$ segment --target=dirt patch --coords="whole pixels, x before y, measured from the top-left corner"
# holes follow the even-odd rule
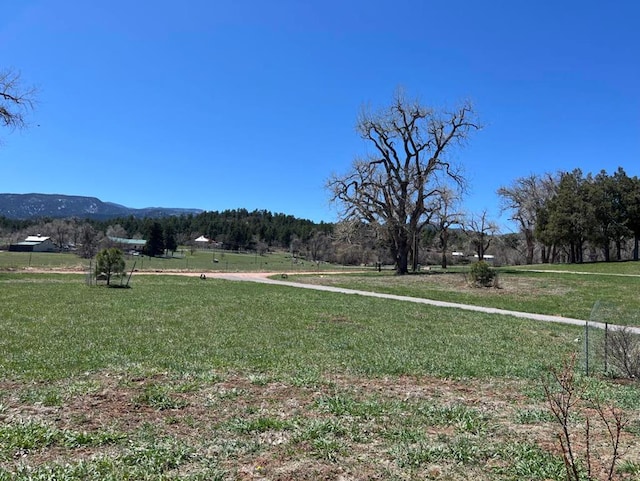
[[[405,376],[374,379],[341,374],[288,378],[223,372],[202,376],[174,376],[167,374],[139,377],[104,372],[82,380],[83,390],[74,389],[72,380],[47,387],[59,391],[59,401],[52,406],[25,394],[34,390],[34,385],[15,382],[0,382],[0,421],[9,433],[9,427],[32,423],[49,428],[52,441],[39,446],[0,448],[0,466],[11,473],[24,466],[69,465],[101,459],[128,460],[135,454],[149,457],[148,450],[165,446],[180,446],[190,454],[168,469],[184,473],[203,472],[213,464],[230,479],[312,480],[431,479],[467,479],[470,471],[478,480],[501,479],[500,473],[510,471],[515,461],[504,454],[515,444],[538,446],[541,452],[559,455],[554,424],[540,414],[546,410],[544,401],[528,394],[534,387],[531,382],[514,380],[456,380]],[[82,438],[78,433],[107,441],[73,445],[63,440]],[[626,455],[640,455],[636,436],[625,432],[625,442],[634,448]],[[470,453],[457,460],[453,447],[467,446]],[[533,413],[539,418],[522,420],[522,413]]]

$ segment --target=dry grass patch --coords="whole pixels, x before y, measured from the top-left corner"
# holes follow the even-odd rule
[[[545,401],[533,381],[496,379],[457,381],[427,377],[362,378],[343,374],[288,378],[225,372],[202,376],[176,376],[161,374],[140,377],[119,373],[101,373],[81,380],[85,390],[71,390],[69,381],[56,384],[62,402],[49,407],[25,394],[35,386],[6,381],[0,385],[2,408],[0,412],[4,448],[0,449],[0,471],[20,478],[20,473],[65,467],[67,475],[55,479],[73,479],[73,469],[109,469],[122,475],[145,468],[158,479],[240,479],[244,480],[381,479],[468,479],[469,473],[479,480],[514,479],[536,469],[551,473],[561,467],[553,423],[545,414]],[[638,459],[639,433],[624,432],[629,459]],[[27,426],[35,431],[31,439],[18,428]],[[638,410],[629,413],[637,417]]]

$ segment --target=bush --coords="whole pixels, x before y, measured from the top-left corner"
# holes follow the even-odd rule
[[[605,352],[613,369],[614,374],[623,376],[631,379],[640,380],[640,337],[632,332],[627,326],[619,329],[615,329],[609,334],[609,338],[605,347]]]
[[[469,272],[472,284],[477,287],[492,287],[496,278],[496,273],[494,269],[490,267],[488,263],[484,261],[479,261],[473,264],[472,264]]]

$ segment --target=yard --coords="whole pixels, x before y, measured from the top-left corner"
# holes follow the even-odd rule
[[[131,289],[110,289],[86,285],[82,274],[29,273],[0,271],[0,320],[5,334],[0,339],[0,479],[45,479],[298,480],[302,479],[369,480],[467,480],[564,479],[562,458],[543,390],[551,367],[559,367],[567,356],[580,351],[581,328],[392,301],[285,287],[192,277],[134,275]],[[327,273],[312,279],[346,286],[424,295],[440,292],[451,298],[457,292],[473,302],[535,303],[555,289],[589,304],[588,291],[627,292],[596,276],[569,286],[553,275],[545,282],[542,274],[515,274],[515,288],[503,274],[503,289],[472,294],[451,281],[434,282],[436,275],[397,277],[379,275],[336,277]],[[637,384],[596,377],[578,379],[581,387],[624,410],[629,422],[623,433],[625,457],[617,466],[620,479],[640,479],[640,391]],[[588,312],[580,301],[567,302],[567,312]],[[593,432],[603,427],[594,421]]]

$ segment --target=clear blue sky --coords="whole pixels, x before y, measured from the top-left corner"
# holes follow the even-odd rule
[[[200,0],[170,1],[90,0],[27,0],[4,2],[0,22],[0,66],[20,70],[25,82],[39,87],[39,106],[31,116],[32,128],[18,132],[0,131],[0,192],[88,195],[133,207],[162,206],[220,210],[237,208],[264,209],[319,221],[335,222],[337,213],[329,204],[324,182],[333,172],[345,173],[354,157],[367,153],[367,146],[355,133],[356,116],[363,105],[384,106],[398,86],[430,106],[452,106],[462,99],[472,99],[485,127],[453,156],[464,166],[472,188],[465,202],[470,212],[486,209],[497,218],[499,204],[496,189],[520,176],[580,168],[586,173],[623,167],[629,175],[640,175],[640,3],[636,0],[599,1],[501,0],[486,1],[376,0]]]

